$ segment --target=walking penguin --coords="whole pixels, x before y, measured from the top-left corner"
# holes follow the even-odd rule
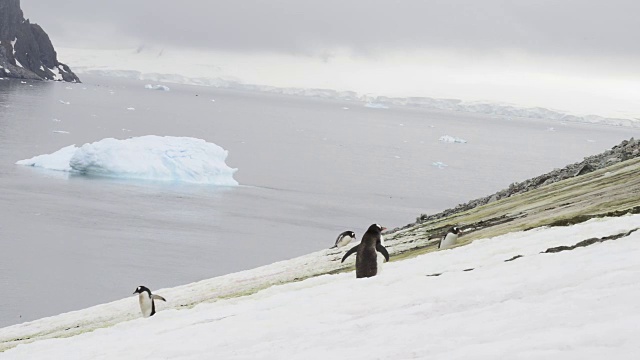
[[[152,316],[156,313],[154,300],[166,301],[162,296],[156,295],[151,293],[150,289],[144,286],[138,286],[133,294],[138,294],[139,302],[141,310],[143,317],[148,317]]]
[[[345,246],[355,239],[356,235],[353,231],[343,231],[337,238],[334,246],[329,249],[338,248]]]
[[[455,226],[453,226],[442,238],[438,246],[439,249],[446,249],[456,245],[459,234],[463,232],[462,231],[459,227]]]
[[[388,262],[389,258],[389,255],[385,247],[381,243],[381,232],[387,228],[385,228],[377,224],[372,224],[362,237],[361,243],[357,245],[349,250],[342,259],[342,262],[352,254],[356,253],[356,278],[362,278],[375,276],[378,272],[377,253],[375,252],[380,252]]]

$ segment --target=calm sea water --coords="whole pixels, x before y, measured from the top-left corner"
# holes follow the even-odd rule
[[[0,327],[131,296],[136,286],[143,284],[153,289],[174,286],[287,259],[331,246],[338,233],[350,228],[360,236],[371,223],[377,222],[391,228],[411,222],[421,213],[433,213],[503,188],[511,184],[598,153],[632,136],[640,136],[638,129],[518,119],[501,119],[462,113],[428,111],[408,108],[372,109],[357,103],[175,85],[167,92],[143,89],[146,82],[103,78],[84,78],[84,85],[41,82],[0,81]],[[235,176],[241,187],[218,187],[85,177],[15,165],[15,161],[54,151],[71,144],[79,145],[109,137],[124,138],[149,134],[198,137],[229,149],[228,165],[239,169]],[[467,139],[467,144],[453,144],[437,141],[444,134]],[[435,161],[448,165],[443,170],[431,165]]]

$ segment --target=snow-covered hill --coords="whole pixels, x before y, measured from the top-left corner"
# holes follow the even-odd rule
[[[202,304],[181,310],[162,308],[156,316],[144,319],[137,314],[137,299],[134,295],[117,302],[33,322],[43,330],[57,326],[64,321],[82,323],[89,314],[114,319],[128,311],[130,320],[73,337],[44,340],[19,346],[0,354],[1,359],[131,359],[150,358],[195,359],[215,358],[222,359],[399,359],[418,358],[441,359],[599,359],[605,356],[614,359],[635,359],[640,349],[637,339],[640,321],[640,230],[617,239],[556,253],[540,253],[551,247],[576,244],[582,240],[626,233],[640,226],[640,215],[598,219],[567,227],[540,228],[475,241],[469,245],[427,254],[411,259],[387,264],[379,277],[356,280],[353,272],[321,276],[266,289],[251,295]],[[172,304],[199,293],[216,291],[209,281],[173,289],[156,290]],[[313,267],[330,262],[325,251],[293,261],[300,267]],[[0,329],[1,342],[21,336],[23,328],[35,325],[28,323]],[[284,263],[250,271],[252,276],[267,275],[279,266],[283,271],[294,271]],[[242,275],[232,274],[219,278],[219,285],[241,282]]]

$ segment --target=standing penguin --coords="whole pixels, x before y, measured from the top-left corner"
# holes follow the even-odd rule
[[[462,233],[462,230],[456,226],[453,226],[443,237],[440,242],[438,246],[439,249],[444,249],[449,248],[455,245],[459,236],[460,233]]]
[[[152,316],[156,313],[154,300],[167,301],[162,297],[151,293],[150,289],[144,286],[138,286],[133,294],[139,294],[139,302],[141,310],[143,317],[148,317]]]
[[[356,236],[354,232],[352,231],[343,231],[337,238],[334,246],[329,249],[337,248],[345,246],[353,240],[354,240]]]
[[[372,224],[365,233],[362,238],[360,244],[350,249],[344,256],[341,262],[344,262],[345,259],[355,252],[356,252],[356,277],[359,278],[370,277],[375,276],[378,272],[377,255],[376,251],[382,253],[387,261],[389,260],[389,255],[385,247],[381,243],[381,231],[387,229],[377,224]]]

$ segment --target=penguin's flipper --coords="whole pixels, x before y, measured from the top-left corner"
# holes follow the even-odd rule
[[[330,248],[328,249],[332,249],[337,248],[337,245],[335,245]]]
[[[161,296],[153,294],[152,296],[151,294],[151,299],[158,300],[160,300],[166,302],[166,299],[165,299]]]
[[[347,252],[343,257],[341,263],[345,261],[346,258],[357,251],[359,245],[356,245]]]
[[[378,243],[376,246],[376,250],[382,254],[385,258],[388,263],[389,260],[389,254],[385,247],[382,245]]]

